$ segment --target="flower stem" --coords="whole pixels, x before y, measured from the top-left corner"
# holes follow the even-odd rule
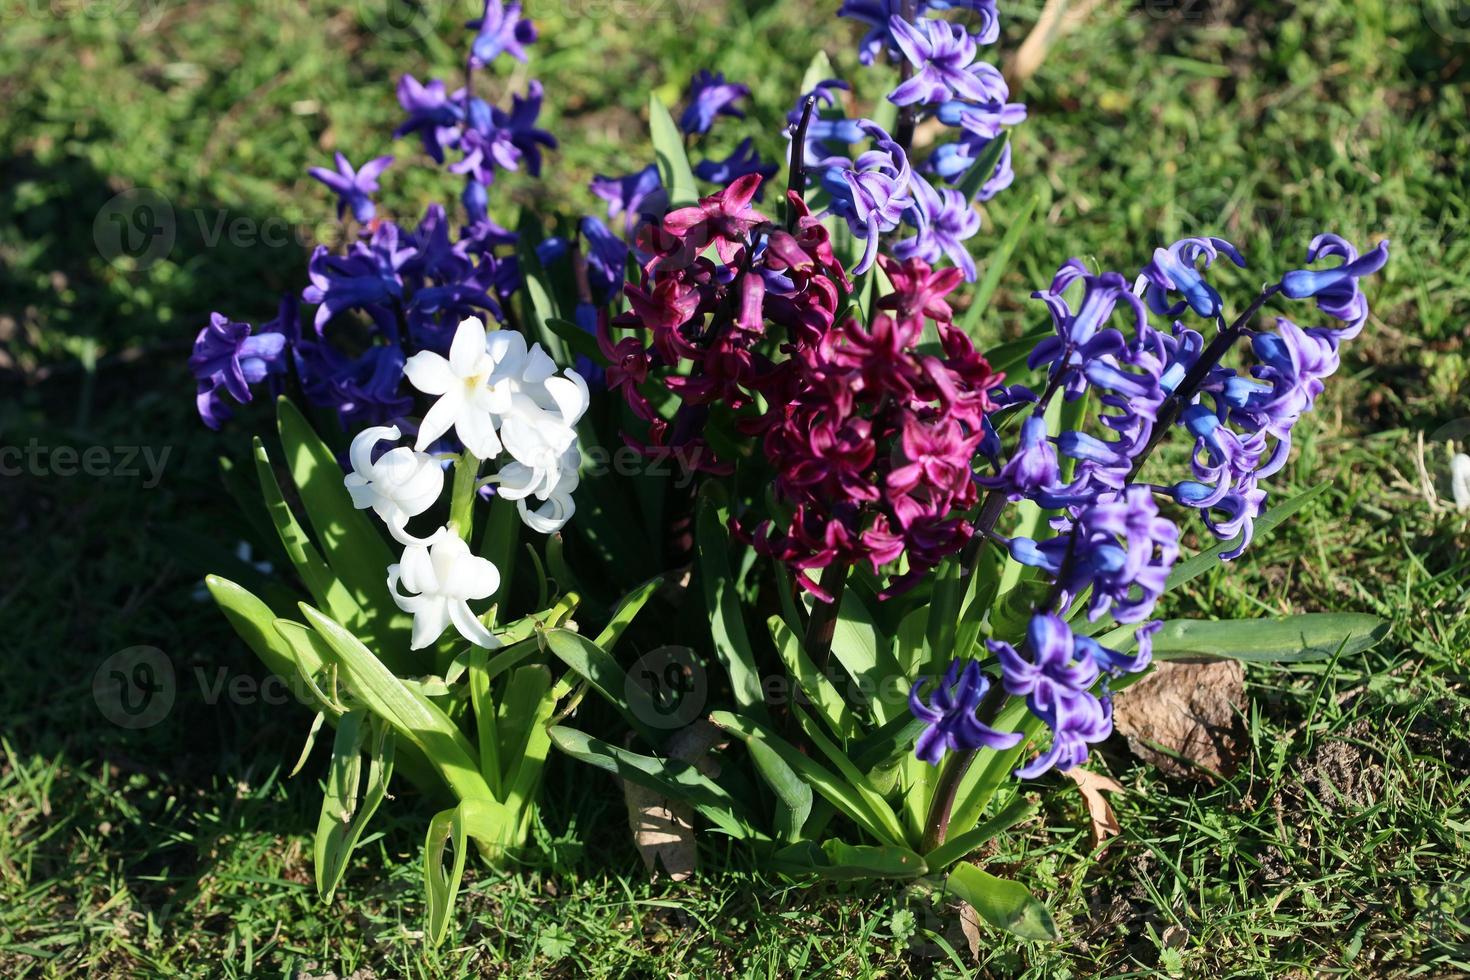
[[[976,749],[967,749],[953,752],[945,764],[930,807],[920,848],[920,854],[928,854],[944,843],[958,790],[977,753]]]
[[[819,583],[821,590],[832,597],[832,601],[826,603],[818,597],[814,603],[805,638],[806,651],[819,670],[824,670],[828,661],[848,569],[845,563],[835,560],[823,570]]]
[[[907,155],[914,135],[917,117],[917,105],[911,104],[900,108],[894,134],[895,141]],[[905,21],[911,24],[917,19],[917,0],[901,0],[899,16]],[[913,65],[905,55],[900,62],[900,84],[909,80],[913,74]]]
[[[793,192],[803,199],[806,187],[805,148],[806,137],[812,116],[815,110],[816,96],[808,96],[804,103],[800,120],[793,132],[788,184],[788,195]],[[788,200],[785,225],[788,232],[794,231],[797,218],[796,210]]]
[[[466,449],[456,461],[451,500],[450,522],[456,532],[467,542],[471,540],[473,524],[473,503],[477,490],[477,479],[481,460]]]
[[[1171,428],[1184,408],[1194,397],[1212,369],[1220,362],[1269,299],[1281,290],[1278,284],[1265,289],[1235,322],[1218,333],[1161,408],[1148,444],[1136,459],[1127,479],[1129,485],[1135,481],[1147,459]]]

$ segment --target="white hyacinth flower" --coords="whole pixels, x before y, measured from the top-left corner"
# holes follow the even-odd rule
[[[451,622],[466,640],[480,647],[497,648],[502,644],[476,617],[469,607],[469,601],[490,598],[500,586],[500,573],[493,563],[472,553],[467,543],[446,527],[431,537],[427,545],[410,545],[405,548],[401,561],[388,567],[388,585],[397,605],[413,616],[411,647],[416,650],[434,644]],[[398,590],[400,582],[407,591],[416,594],[407,596]]]
[[[575,508],[572,496],[579,483],[580,453],[574,445],[566,450],[559,459],[555,478],[548,488],[545,484],[545,478],[530,467],[518,462],[511,462],[502,467],[497,475],[497,495],[517,501],[519,513],[524,523],[539,533],[551,534],[560,530],[574,514]],[[533,511],[528,504],[529,499],[541,500],[542,504]]]
[[[426,511],[438,500],[443,488],[444,476],[442,468],[432,456],[402,446],[391,449],[374,461],[372,457],[376,446],[384,440],[396,441],[402,437],[397,426],[377,426],[363,430],[352,440],[349,456],[353,471],[345,476],[344,482],[355,507],[374,510],[387,526],[395,539],[405,544],[427,544],[408,534],[406,526],[409,519]]]
[[[453,339],[448,360],[434,352],[422,351],[409,358],[405,365],[405,375],[415,388],[426,394],[439,396],[423,420],[415,448],[421,451],[452,429],[470,452],[482,459],[493,458],[501,452],[501,442],[496,432],[496,415],[509,404],[511,393],[509,378],[522,370],[521,358],[516,357],[515,344],[496,335],[493,343],[487,340],[485,326],[479,318],[471,317],[460,322]],[[509,332],[496,331],[498,335],[519,337]]]

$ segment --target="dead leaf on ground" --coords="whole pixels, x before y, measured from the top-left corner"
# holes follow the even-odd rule
[[[972,906],[961,900],[957,900],[958,906],[960,925],[971,955],[972,961],[978,965],[980,961],[980,946],[981,938],[978,914]]]
[[[1239,714],[1245,709],[1244,672],[1240,662],[1227,660],[1207,663],[1160,662],[1152,673],[1114,698],[1114,728],[1125,736],[1133,752],[1170,775],[1212,781],[1215,775],[1229,778],[1237,769],[1243,748],[1237,734]]]
[[[1093,847],[1097,848],[1109,839],[1121,833],[1121,827],[1111,806],[1102,793],[1109,792],[1121,793],[1125,790],[1117,781],[1108,776],[1078,766],[1064,771],[1063,775],[1072,780],[1078,787],[1091,820],[1090,833]]]
[[[656,879],[662,871],[675,881],[683,881],[692,876],[697,866],[697,849],[694,838],[693,809],[683,802],[669,799],[642,785],[624,780],[622,784],[629,823],[635,845],[652,877]],[[668,757],[690,763],[707,775],[716,775],[719,767],[707,754],[725,741],[726,735],[706,720],[702,719],[673,734],[667,745]]]

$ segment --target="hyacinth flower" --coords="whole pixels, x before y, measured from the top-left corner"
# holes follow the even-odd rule
[[[765,181],[773,177],[778,169],[777,164],[764,162],[755,149],[753,140],[746,138],[723,160],[704,160],[694,166],[694,173],[699,179],[719,184],[728,184],[741,177],[751,174],[759,174]],[[762,191],[758,191],[756,199],[760,199]]]
[[[466,27],[477,32],[471,44],[470,64],[474,68],[482,68],[504,53],[523,63],[529,60],[524,45],[535,42],[537,35],[534,25],[529,19],[521,17],[521,5],[517,3],[506,5],[500,0],[486,0],[482,16],[466,23]]]
[[[1189,307],[1200,317],[1211,319],[1219,317],[1224,306],[1220,294],[1201,275],[1197,263],[1202,256],[1204,268],[1208,269],[1219,255],[1223,254],[1242,269],[1246,267],[1245,260],[1231,243],[1223,239],[1211,238],[1186,238],[1168,247],[1156,249],[1152,261],[1144,268],[1142,275],[1148,282],[1146,297],[1151,310],[1163,316],[1176,317]],[[1182,298],[1177,302],[1170,304],[1166,297],[1171,293],[1178,293]]]
[[[982,672],[978,662],[970,661],[961,668],[961,661],[952,662],[943,678],[936,682],[931,693],[924,695],[925,682],[921,681],[909,691],[910,714],[926,723],[926,728],[916,741],[914,756],[936,766],[948,752],[985,748],[1008,749],[1017,744],[1022,736],[1018,733],[997,731],[977,720],[976,711],[990,689],[991,682]]]
[[[347,209],[351,209],[355,220],[364,224],[372,220],[375,214],[375,207],[370,195],[379,189],[377,179],[395,159],[391,156],[381,156],[369,161],[359,169],[355,169],[340,151],[335,156],[336,171],[318,167],[309,168],[309,174],[338,194],[337,216],[340,220]]]
[[[880,55],[898,56],[899,48],[892,31],[892,20],[901,13],[902,0],[844,0],[838,12],[838,16],[851,18],[869,24],[869,31],[859,43],[860,60],[865,65],[872,65]],[[977,36],[981,44],[992,44],[998,36],[999,25],[995,0],[918,0],[915,6],[915,15],[922,15],[929,11],[941,12],[955,9],[972,12],[979,18],[981,29]]]
[[[502,644],[471,610],[468,602],[489,599],[500,586],[500,573],[492,562],[472,554],[467,544],[447,528],[442,528],[431,537],[429,544],[410,544],[405,547],[400,562],[389,566],[387,571],[390,594],[399,608],[413,616],[412,649],[421,650],[435,643],[451,624],[466,641],[483,648],[496,648]]]
[[[936,189],[923,177],[913,176],[911,183],[913,192],[916,235],[900,242],[894,248],[894,255],[900,259],[919,258],[932,263],[946,257],[961,271],[966,281],[974,281],[977,277],[976,266],[965,242],[979,231],[981,220],[979,213],[973,209],[962,193],[946,188]]]
[[[850,168],[830,169],[823,175],[823,187],[831,194],[830,212],[846,220],[854,236],[864,241],[864,252],[851,272],[858,274],[866,272],[876,259],[880,235],[895,230],[915,203],[910,190],[912,174],[905,151],[876,123],[864,121],[862,130],[873,139],[877,147],[860,155]]]
[[[889,27],[896,45],[916,71],[912,76],[898,85],[888,96],[889,101],[898,106],[921,104],[931,105],[960,99],[983,103],[994,101],[993,80],[983,71],[990,66],[972,64],[978,53],[977,40],[962,26],[938,20],[925,19],[910,23],[897,16],[891,18]]]
[[[750,94],[750,89],[745,85],[726,81],[723,73],[714,73],[701,69],[691,80],[686,97],[687,104],[679,120],[679,126],[688,135],[699,135],[709,132],[717,116],[744,118],[744,113],[735,104]]]
[[[1054,768],[1063,771],[1082,764],[1088,758],[1088,746],[1106,739],[1112,732],[1111,704],[1106,696],[1100,698],[1091,692],[1104,668],[1146,667],[1150,657],[1151,636],[1159,628],[1157,623],[1138,630],[1138,652],[1131,657],[1109,651],[1091,639],[1076,635],[1059,615],[1044,611],[1032,617],[1027,628],[1024,653],[1004,641],[989,641],[989,648],[1000,662],[1004,689],[1013,696],[1026,698],[1027,707],[1051,729],[1050,748],[1014,772],[1017,778],[1032,779]]]
[[[1358,283],[1362,277],[1376,273],[1387,263],[1389,244],[1386,240],[1361,257],[1352,245],[1337,235],[1323,234],[1315,237],[1308,247],[1306,262],[1310,265],[1322,258],[1337,257],[1343,259],[1339,265],[1323,270],[1294,270],[1283,277],[1281,284],[1283,294],[1292,299],[1315,298],[1321,311],[1346,323],[1347,328],[1338,332],[1340,339],[1354,339],[1368,317],[1368,308]]]
[[[364,429],[353,438],[349,452],[352,469],[344,481],[355,507],[374,511],[400,543],[427,546],[430,542],[415,538],[406,531],[408,519],[425,512],[438,500],[443,490],[444,474],[439,462],[431,456],[403,446],[396,446],[379,455],[375,454],[377,446],[384,441],[396,443],[403,435],[397,426],[377,426]]]
[[[196,405],[202,420],[212,429],[217,429],[233,415],[219,393],[223,391],[241,405],[252,401],[251,387],[285,371],[284,353],[288,338],[283,332],[263,331],[255,335],[248,323],[232,321],[218,313],[212,313],[209,324],[197,335],[189,365],[197,383]]]

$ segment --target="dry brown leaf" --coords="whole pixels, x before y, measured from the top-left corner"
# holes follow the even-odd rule
[[[1124,788],[1111,777],[1077,766],[1062,773],[1076,784],[1082,796],[1091,821],[1090,833],[1093,847],[1096,848],[1112,837],[1121,833],[1121,827],[1108,801],[1102,794],[1106,792],[1124,793]]]
[[[1215,774],[1228,778],[1237,768],[1243,750],[1237,735],[1238,719],[1245,706],[1244,673],[1241,663],[1229,660],[1205,663],[1162,662],[1146,677],[1114,698],[1114,728],[1127,737],[1131,751],[1168,774],[1212,781]]]
[[[675,881],[685,880],[694,874],[697,864],[697,849],[694,838],[692,807],[679,801],[667,799],[656,791],[635,783],[623,781],[624,798],[634,842],[646,867],[656,880],[661,870]],[[718,774],[718,766],[707,754],[726,739],[723,733],[708,721],[701,719],[672,735],[666,747],[668,757],[693,764],[702,772],[712,776]]]
[[[978,915],[972,906],[962,900],[957,902],[961,929],[966,940],[973,961],[979,966],[980,960],[980,943],[981,939]]]

